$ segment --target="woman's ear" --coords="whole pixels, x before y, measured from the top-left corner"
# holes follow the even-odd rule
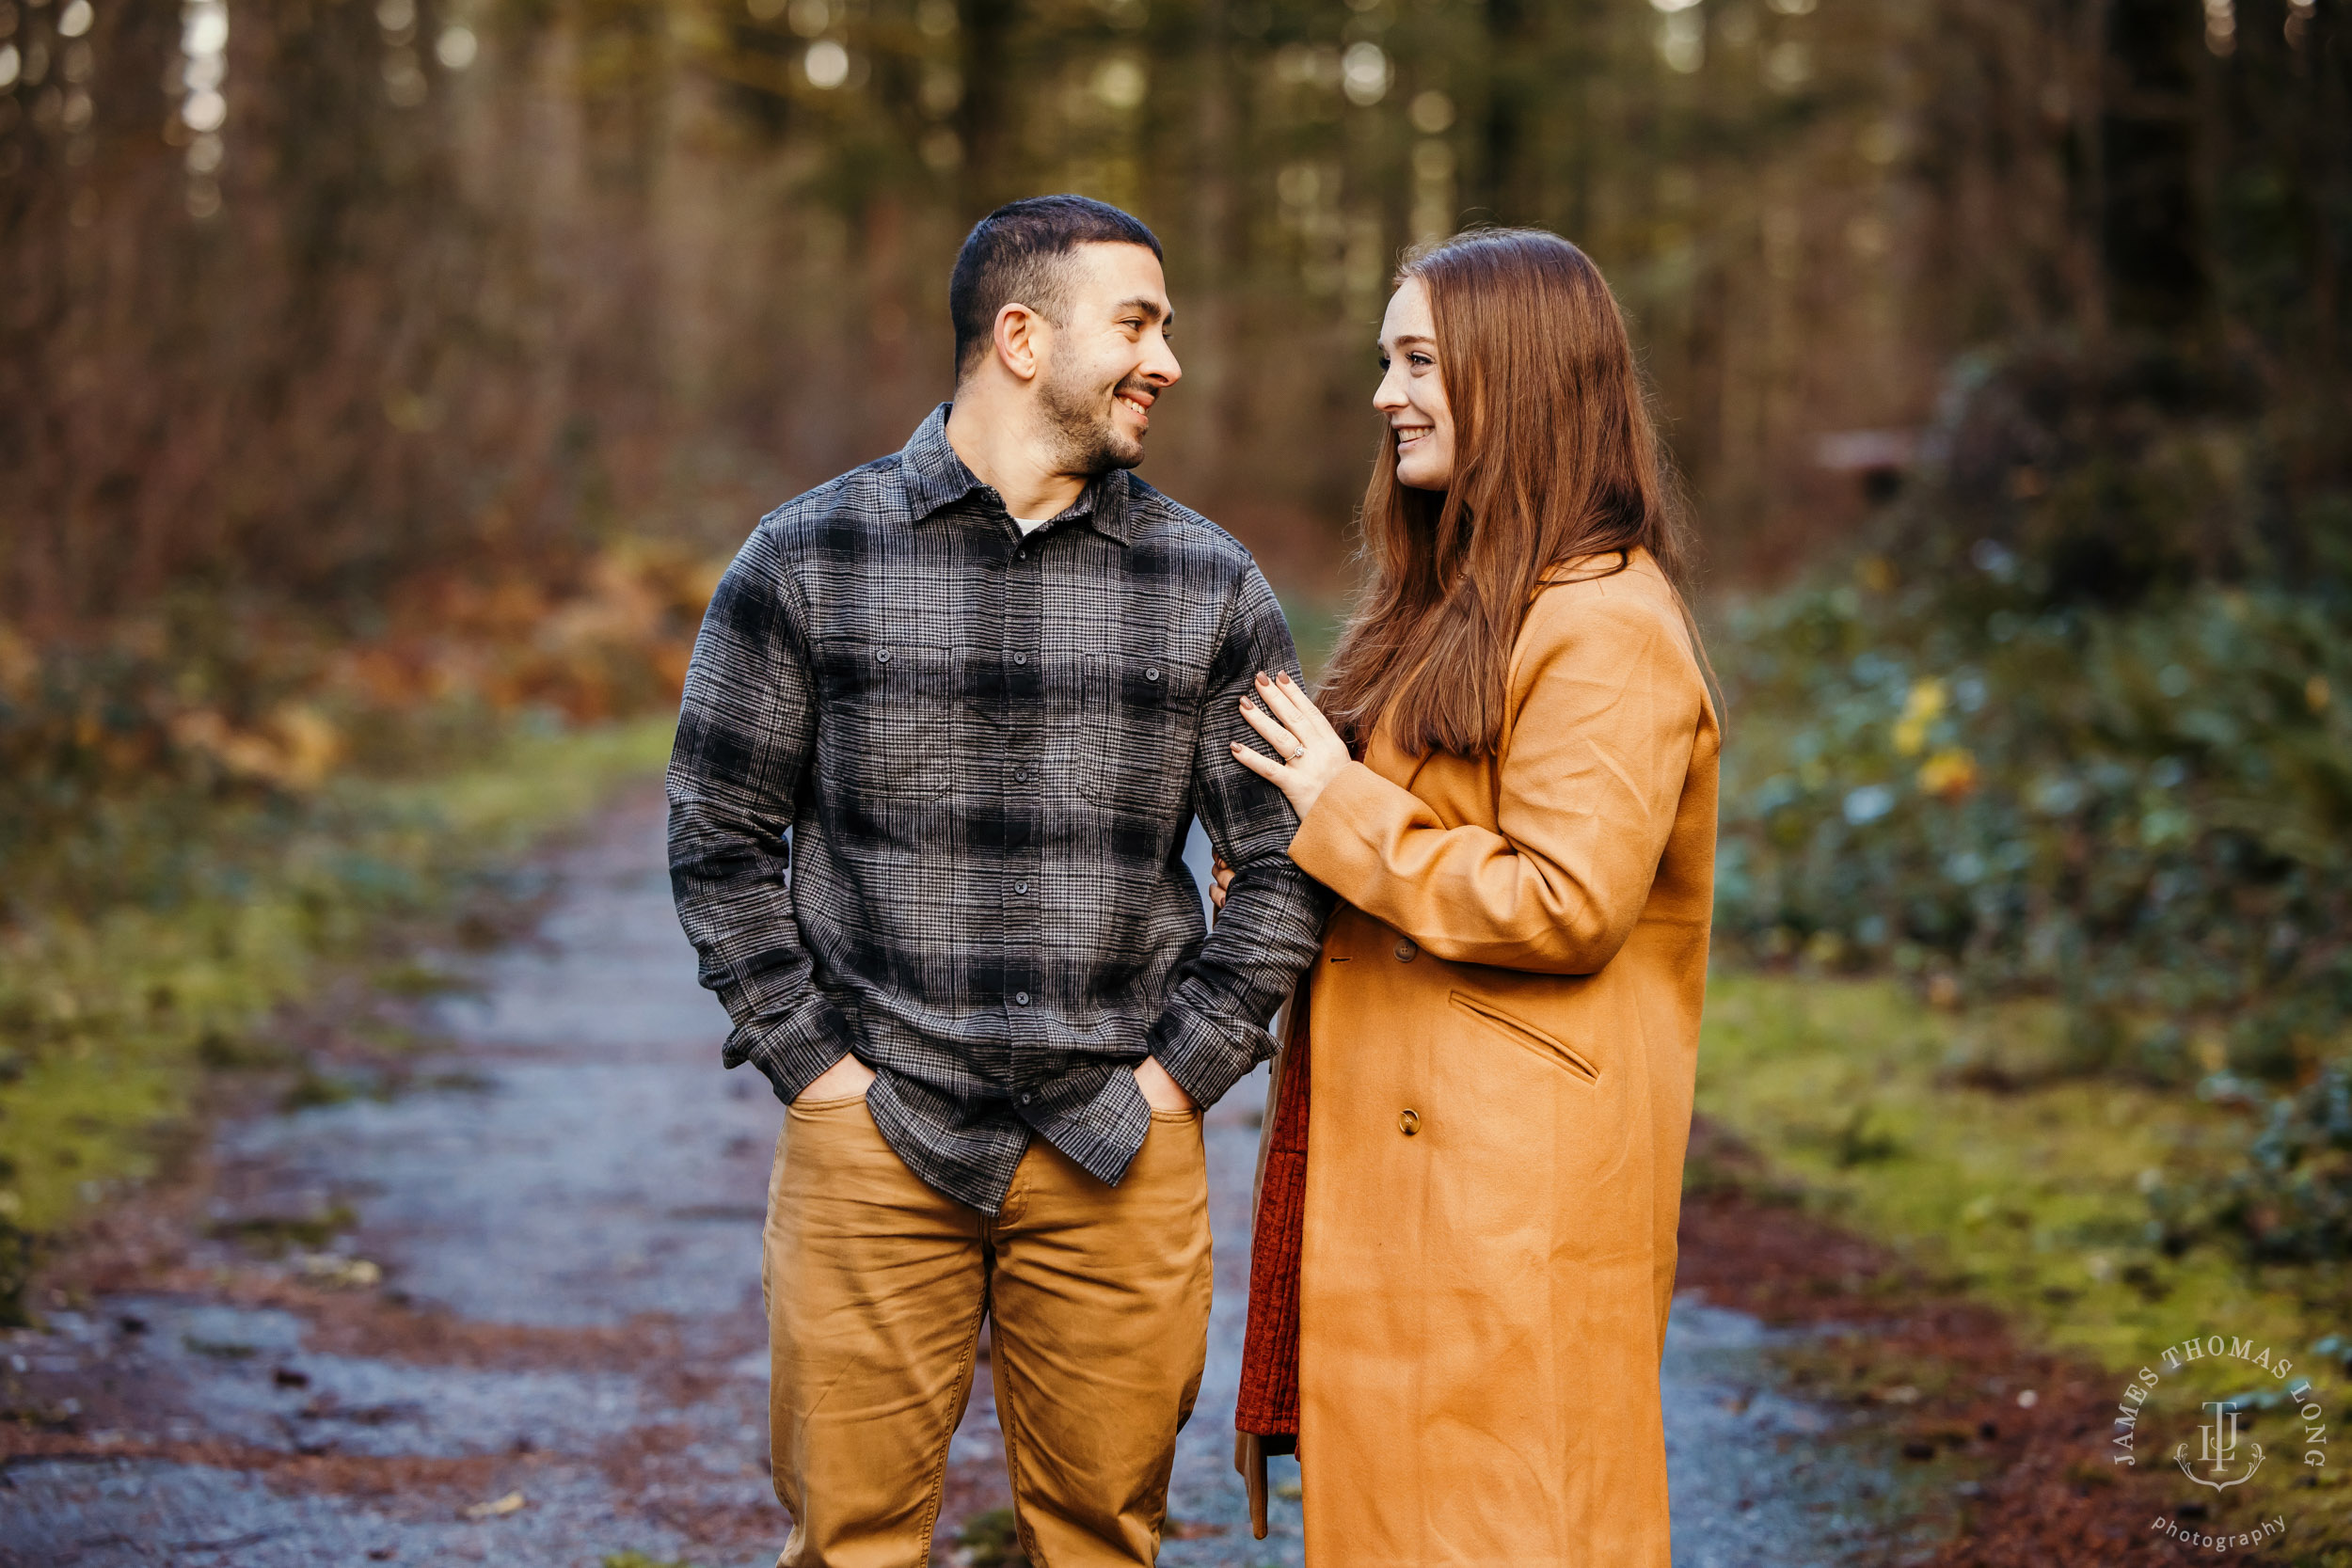
[[[1025,382],[1034,379],[1041,372],[1044,337],[1051,329],[1043,318],[1025,304],[1010,302],[1001,308],[994,321],[993,345],[996,357],[1015,378]]]

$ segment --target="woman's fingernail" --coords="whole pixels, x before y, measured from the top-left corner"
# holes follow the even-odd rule
[[[1257,673],[1255,678],[1257,683],[1261,685],[1270,684],[1269,678],[1265,673],[1262,671]]]

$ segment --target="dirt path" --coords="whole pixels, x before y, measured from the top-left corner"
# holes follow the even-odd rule
[[[391,1561],[588,1568],[622,1553],[718,1568],[770,1563],[787,1528],[765,1478],[765,1355],[757,1275],[760,1209],[780,1109],[755,1075],[717,1069],[718,1004],[697,989],[662,876],[659,799],[643,795],[616,810],[559,865],[562,882],[535,938],[483,963],[478,993],[437,1005],[451,1045],[398,1094],[258,1117],[227,1128],[193,1188],[117,1224],[132,1232],[80,1306],[1,1344],[0,1386],[17,1423],[0,1430],[0,1563],[80,1568],[157,1563],[246,1568]],[[1677,1315],[1664,1375],[1679,1563],[1697,1568],[1898,1561],[1926,1548],[1896,1522],[1931,1517],[1907,1476],[1836,1440],[1846,1416],[1777,1394],[1760,1358],[1772,1336],[1752,1318],[1686,1300]],[[1278,1497],[1273,1537],[1252,1543],[1230,1456],[1260,1085],[1249,1083],[1207,1118],[1219,1286],[1204,1395],[1180,1447],[1166,1564],[1245,1567],[1302,1561],[1295,1501]],[[1009,1502],[985,1367],[953,1449],[939,1561],[971,1559],[955,1542],[971,1520]],[[281,1257],[256,1257],[255,1238],[291,1242]]]

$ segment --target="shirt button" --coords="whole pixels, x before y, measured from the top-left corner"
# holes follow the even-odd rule
[[[1026,661],[1026,657],[1025,653],[1016,653],[1013,661],[1016,665],[1025,665]]]
[[[889,662],[891,656],[890,651],[886,648],[876,649],[875,658],[881,662]]]
[[[1030,1093],[1024,1093],[1019,1098],[1022,1104],[1026,1105],[1034,1102],[1036,1096]]]
[[[1419,950],[1417,944],[1409,937],[1399,941],[1393,949],[1395,958],[1402,962],[1410,962],[1417,955]]]
[[[1030,778],[1030,771],[1025,768],[1016,769],[1015,776],[1016,782],[1027,783]]]
[[[1399,1113],[1398,1125],[1401,1132],[1407,1137],[1417,1135],[1421,1120],[1418,1111],[1407,1108]]]
[[[1025,880],[1015,882],[1015,891],[1017,895],[1026,895],[1029,890],[1029,884]]]
[[[1025,562],[1028,559],[1028,553],[1025,548],[1016,552],[1016,559]]]
[[[1147,681],[1155,683],[1160,677],[1160,672],[1157,666],[1148,667],[1145,673]]]
[[[1030,1002],[1030,997],[1026,990],[1016,992],[1014,1000],[1017,1006],[1027,1007]]]

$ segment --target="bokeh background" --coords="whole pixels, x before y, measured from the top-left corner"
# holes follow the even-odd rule
[[[644,774],[715,573],[765,509],[898,443],[949,385],[945,279],[962,231],[1002,199],[1073,189],[1130,207],[1166,242],[1186,377],[1155,418],[1147,475],[1258,550],[1314,657],[1353,585],[1351,515],[1375,444],[1373,334],[1400,249],[1477,221],[1545,224],[1588,248],[1624,300],[1704,546],[1696,599],[1729,703],[1718,974],[1701,1107],[1741,1157],[1693,1163],[1694,1191],[1748,1182],[1887,1243],[2071,1354],[2128,1366],[2185,1313],[2262,1324],[2335,1366],[2352,1241],[2352,52],[2340,0],[0,0],[0,1296],[30,1314],[41,1259],[183,1150],[219,1083],[261,1074],[297,1101],[343,1091],[264,1022],[358,963],[394,986],[391,935],[460,908],[600,779]]]

